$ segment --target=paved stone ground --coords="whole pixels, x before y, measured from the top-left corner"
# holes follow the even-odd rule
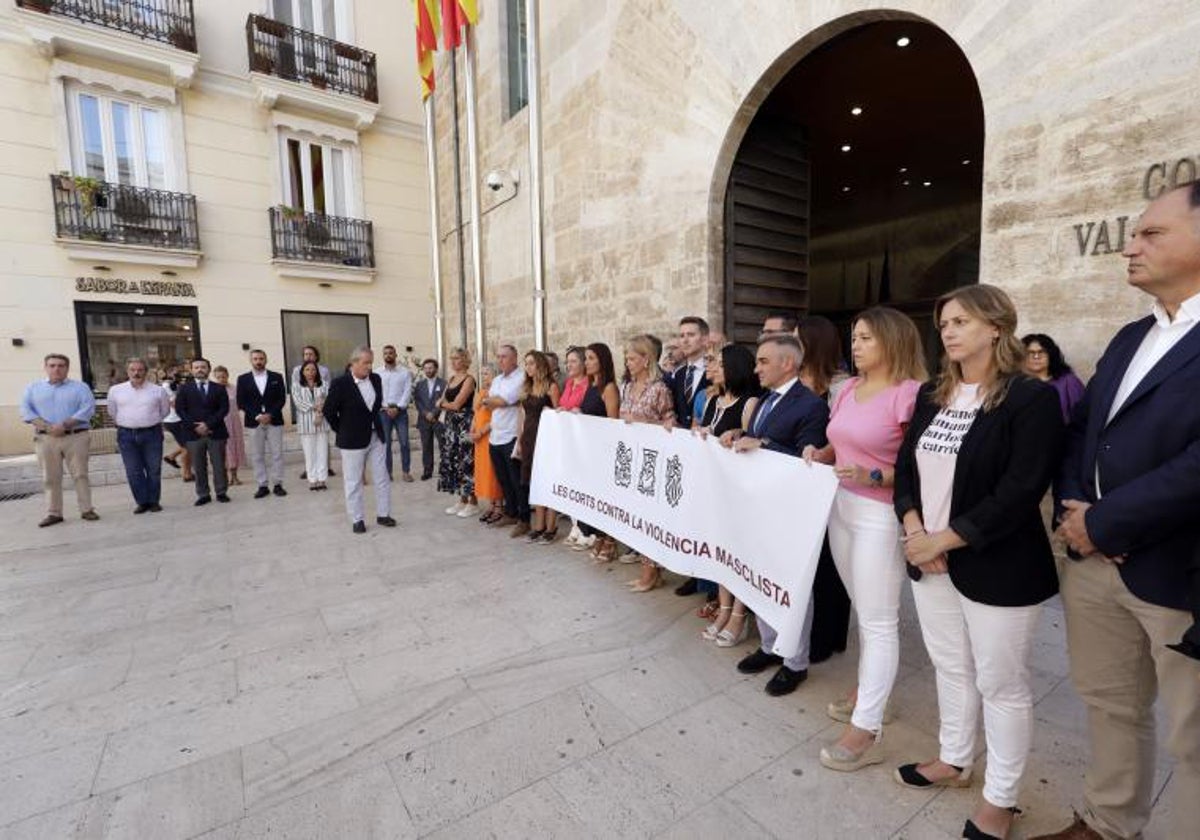
[[[886,741],[894,761],[847,776],[822,769],[816,752],[838,732],[823,708],[853,681],[854,651],[815,668],[796,695],[774,700],[761,691],[765,679],[738,676],[733,665],[750,647],[723,651],[699,640],[698,599],[678,599],[668,589],[632,596],[620,585],[634,567],[600,567],[560,547],[529,547],[469,521],[448,518],[430,484],[395,485],[400,529],[351,535],[342,510],[339,480],[325,495],[306,492],[289,465],[291,496],[252,501],[248,487],[234,488],[234,504],[192,508],[189,487],[167,482],[164,513],[133,517],[124,487],[97,489],[98,524],[72,519],[40,531],[41,497],[0,503],[0,837],[39,838],[480,837],[956,837],[979,789],[923,794],[891,782],[892,764],[935,754],[936,712],[932,676],[908,598],[903,621],[902,666]],[[1038,720],[1020,835],[1061,825],[1082,785],[1084,714],[1067,681],[1061,612],[1054,601],[1047,607],[1033,660]],[[1160,812],[1149,837],[1166,837]],[[1170,784],[1164,763],[1157,790]]]

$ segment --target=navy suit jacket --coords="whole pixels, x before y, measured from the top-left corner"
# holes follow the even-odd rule
[[[259,425],[255,419],[260,414],[266,413],[271,416],[271,426],[283,426],[283,410],[287,396],[286,385],[282,374],[268,370],[265,391],[260,394],[252,371],[241,374],[237,379],[235,392],[238,408],[243,411],[245,427],[251,429]]]
[[[1147,374],[1109,422],[1108,417],[1122,379],[1136,351],[1155,322],[1152,316],[1125,326],[1110,343],[1072,416],[1058,490],[1060,499],[1085,500],[1093,505],[1086,514],[1087,531],[1096,548],[1106,556],[1127,556],[1118,569],[1125,584],[1140,599],[1163,607],[1188,609],[1188,564],[1200,536],[1200,369],[1200,327],[1193,327]],[[1099,500],[1095,488],[1097,468],[1101,487]]]
[[[383,388],[380,376],[372,371],[368,376],[375,390],[375,397],[372,405],[368,406],[352,375],[345,374],[334,379],[324,403],[323,414],[330,427],[335,433],[335,444],[340,449],[365,449],[370,446],[372,434],[376,436],[382,444],[386,439],[381,418]]]
[[[686,364],[679,367],[671,374],[667,381],[672,394],[676,419],[678,427],[686,429],[691,427],[696,394],[704,390],[710,385],[705,372],[703,362],[700,361],[701,375],[689,401],[686,397],[687,380],[685,375],[687,368]]]
[[[210,430],[210,437],[214,440],[228,440],[228,432],[225,422],[229,409],[229,401],[226,386],[212,381],[207,382],[207,396],[202,396],[198,385],[195,380],[189,380],[179,387],[176,397],[175,409],[180,418],[180,440],[185,443],[199,438],[195,431],[195,423],[204,422]]]
[[[767,402],[769,395],[760,399],[750,420],[748,435],[763,440],[763,448],[799,458],[805,446],[811,444],[819,448],[827,444],[826,431],[830,413],[828,404],[797,380],[784,396],[780,397],[759,428],[758,419]]]

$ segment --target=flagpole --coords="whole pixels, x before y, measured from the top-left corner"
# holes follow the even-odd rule
[[[424,100],[424,111],[425,119],[430,215],[431,266],[433,286],[436,352],[440,367],[444,368],[445,359],[444,316],[441,274],[438,201],[438,182],[435,131],[434,99],[432,93]]]
[[[543,219],[543,188],[540,83],[540,32],[538,0],[525,0],[526,14],[527,51],[526,55],[529,135],[530,197],[530,224],[533,295],[534,345],[539,350],[546,349],[544,256]]]
[[[467,26],[465,41],[465,77],[467,149],[467,163],[471,233],[471,251],[475,301],[475,324],[477,356],[481,363],[486,356],[482,263],[481,220],[481,203],[479,191],[477,122],[476,117],[476,52],[474,26]]]

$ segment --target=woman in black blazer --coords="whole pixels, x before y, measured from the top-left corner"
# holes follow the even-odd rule
[[[1042,603],[1057,592],[1056,566],[1039,506],[1059,460],[1063,431],[1057,395],[1052,387],[1022,375],[1023,347],[1015,335],[1017,316],[1012,302],[1001,289],[983,284],[957,289],[938,300],[934,314],[945,350],[940,376],[922,388],[895,467],[894,505],[903,525],[905,549],[923,636],[936,672],[940,720],[938,760],[898,767],[896,781],[909,787],[968,786],[981,704],[988,752],[983,799],[964,827],[964,838],[1007,837],[1032,738],[1032,696],[1026,663]]]

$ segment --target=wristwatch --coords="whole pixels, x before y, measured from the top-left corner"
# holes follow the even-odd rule
[[[884,475],[881,469],[876,468],[869,471],[869,479],[872,486],[877,487],[882,487]]]

